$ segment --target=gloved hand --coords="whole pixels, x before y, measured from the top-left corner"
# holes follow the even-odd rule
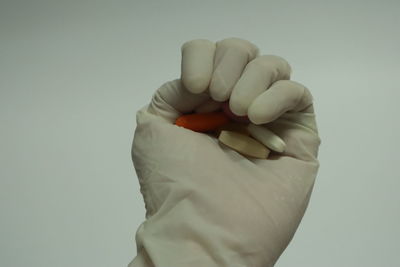
[[[132,147],[132,156],[146,208],[146,219],[136,231],[137,255],[128,266],[135,267],[261,267],[273,266],[292,238],[307,207],[319,166],[317,156],[320,140],[317,130],[311,95],[308,89],[299,83],[290,80],[291,67],[282,57],[267,55],[259,56],[257,47],[248,41],[237,38],[229,38],[215,43],[202,39],[189,41],[182,46],[182,78],[164,83],[155,93],[150,103],[137,112],[137,124]],[[184,113],[194,111],[203,112],[218,109],[220,104],[228,99],[231,110],[238,115],[248,115],[251,122],[269,128],[286,142],[286,150],[283,154],[272,153],[268,159],[248,158],[221,144],[211,135],[196,132],[174,125],[175,119]]]

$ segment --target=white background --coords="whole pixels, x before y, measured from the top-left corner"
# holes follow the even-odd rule
[[[322,141],[319,157],[321,165],[310,204],[294,238],[278,262],[276,267],[353,267],[400,266],[399,250],[400,224],[399,122],[400,22],[400,1],[394,1],[94,1],[38,1],[0,0],[0,266],[11,267],[95,267],[126,266],[136,254],[134,236],[137,228],[144,219],[144,206],[130,156],[130,148],[135,127],[135,112],[147,103],[154,92],[163,82],[180,77],[180,46],[190,39],[204,38],[216,41],[230,37],[238,37],[251,41],[259,47],[262,53],[283,56],[293,67],[292,79],[306,85],[314,95],[317,120]]]

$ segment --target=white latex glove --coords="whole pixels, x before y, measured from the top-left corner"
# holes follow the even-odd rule
[[[296,82],[289,80],[291,68],[283,58],[270,55],[258,56],[258,48],[248,41],[236,38],[229,38],[216,43],[201,39],[189,41],[182,46],[182,77],[164,84],[157,90],[150,104],[137,111],[137,126],[133,142],[132,155],[146,209],[146,219],[136,231],[137,255],[128,266],[135,267],[261,267],[273,266],[292,238],[305,212],[319,167],[317,156],[320,140],[317,130],[311,95],[308,89]],[[238,115],[248,115],[253,124],[263,124],[286,142],[286,151],[281,154],[271,154],[268,159],[247,158],[219,143],[215,137],[176,126],[174,122],[177,117],[192,110],[205,111],[215,110],[221,102],[229,99],[232,112]]]

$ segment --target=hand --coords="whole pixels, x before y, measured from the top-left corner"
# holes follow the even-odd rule
[[[155,93],[150,103],[137,112],[137,124],[132,149],[132,156],[146,208],[146,219],[140,226],[136,234],[137,250],[138,254],[128,266],[187,267],[260,267],[273,266],[292,238],[305,212],[319,166],[317,156],[320,140],[317,130],[311,95],[308,89],[299,83],[290,80],[291,67],[282,57],[270,55],[259,56],[257,47],[248,41],[236,38],[229,38],[216,43],[201,39],[189,41],[182,46],[182,78],[164,83]],[[232,111],[238,115],[248,115],[251,122],[269,128],[286,142],[286,149],[284,153],[270,155],[268,159],[247,158],[220,144],[214,136],[191,131],[174,125],[175,119],[183,113],[217,109],[222,102],[228,100]]]

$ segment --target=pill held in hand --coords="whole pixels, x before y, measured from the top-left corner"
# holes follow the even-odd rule
[[[230,121],[228,116],[222,111],[206,113],[195,113],[191,114],[183,115],[177,118],[175,122],[175,125],[198,132],[206,132],[215,130],[222,125],[226,124]]]
[[[250,137],[236,132],[228,131],[221,131],[220,136],[219,134],[218,140],[223,144],[227,146],[241,154],[251,157],[262,159],[266,159],[271,151],[262,144],[254,139]]]

